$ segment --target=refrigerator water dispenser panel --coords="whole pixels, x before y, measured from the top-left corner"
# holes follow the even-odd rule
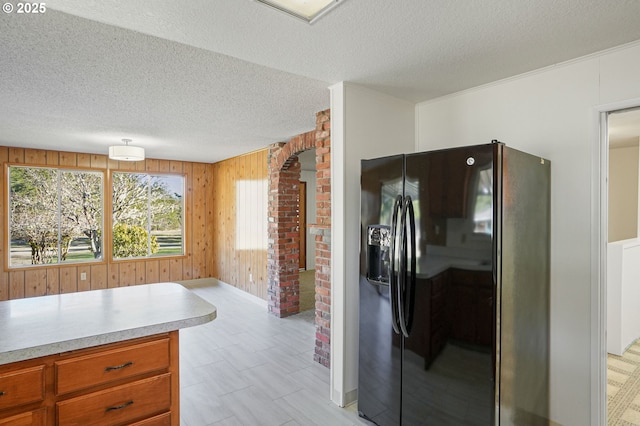
[[[372,283],[389,285],[389,280],[390,260],[389,256],[391,241],[391,230],[389,226],[376,224],[377,225],[369,225],[367,229],[367,271],[366,278]]]

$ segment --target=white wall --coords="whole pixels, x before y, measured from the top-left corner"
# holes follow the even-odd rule
[[[301,176],[300,180],[307,183],[306,212],[307,225],[317,223],[316,222],[316,171],[306,170],[301,170]],[[311,270],[315,269],[315,236],[309,232],[309,227],[307,226],[306,233],[306,269]]]
[[[358,299],[360,204],[360,160],[413,151],[415,142],[414,127],[415,108],[414,104],[351,84],[340,83],[331,87],[331,113],[332,139],[331,143],[332,197],[332,246],[331,269],[332,294],[331,355],[331,399],[342,406],[353,402],[357,396],[358,352]]]
[[[640,338],[640,284],[640,240],[634,239],[619,241],[608,244],[607,275],[607,352],[620,356],[636,339]]]
[[[552,164],[551,321],[551,416],[554,421],[566,425],[597,425],[600,421],[597,406],[604,407],[603,395],[598,395],[599,380],[598,375],[599,356],[605,356],[599,336],[599,270],[591,264],[600,243],[594,230],[601,226],[599,203],[599,148],[598,111],[640,103],[640,42],[597,55],[421,104],[416,107],[416,138],[418,150],[484,143],[496,138],[512,147],[548,158]]]
[[[608,232],[608,242],[618,241],[638,237],[638,179],[639,151],[638,146],[631,147],[611,148],[609,154]]]

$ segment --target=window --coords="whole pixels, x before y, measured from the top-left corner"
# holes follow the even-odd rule
[[[112,252],[114,259],[184,255],[184,175],[154,174],[122,172],[112,172],[112,223],[113,227]]]
[[[381,224],[386,224],[390,225],[392,221],[393,209],[397,195],[403,193],[403,182],[404,184],[404,195],[412,198],[412,204],[414,211],[414,219],[416,224],[421,224],[421,218],[420,200],[419,196],[420,192],[419,188],[420,184],[419,180],[407,177],[404,181],[400,178],[390,181],[383,182],[381,189],[381,201],[380,218]],[[420,226],[416,226],[416,242],[421,240]],[[419,245],[416,248],[416,256],[421,256],[421,251]],[[398,221],[401,219],[398,216]]]
[[[84,170],[70,170],[42,167],[8,166],[9,246],[9,267],[102,261],[103,242],[103,187],[104,173]]]
[[[487,168],[479,170],[476,182],[475,194],[473,202],[473,208],[474,234],[482,234],[491,235],[493,231],[493,168]]]

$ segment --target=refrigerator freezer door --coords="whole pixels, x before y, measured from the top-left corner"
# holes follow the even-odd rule
[[[380,425],[398,425],[400,420],[401,337],[394,332],[394,323],[390,291],[393,286],[389,285],[396,277],[391,276],[386,278],[378,276],[376,280],[367,279],[369,269],[376,267],[368,262],[367,255],[369,251],[367,233],[369,229],[391,229],[395,203],[398,196],[403,194],[403,155],[378,159],[362,161],[361,190],[361,229],[359,299],[359,355],[358,410],[360,415],[371,420]],[[397,261],[390,249],[387,253],[388,258],[381,261],[382,265],[389,264],[388,270],[392,271],[391,262]]]

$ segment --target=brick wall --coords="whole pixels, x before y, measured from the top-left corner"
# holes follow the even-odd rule
[[[314,360],[328,367],[330,366],[330,327],[331,305],[330,261],[331,249],[331,185],[330,176],[331,168],[330,147],[331,143],[330,132],[330,109],[318,113],[316,117],[316,138],[315,142],[316,150],[316,222],[311,231],[315,236],[316,246],[316,257],[315,261],[316,267],[315,285],[316,291],[316,314],[315,318],[316,334],[316,340]]]
[[[330,265],[331,213],[330,199],[331,193],[330,170],[330,110],[316,113],[316,130],[293,137],[288,143],[273,144],[269,149],[268,161],[269,165],[268,285],[267,296],[269,312],[282,318],[299,312],[299,216],[298,218],[300,166],[297,155],[302,152],[311,149],[316,149],[316,224],[309,225],[315,237],[316,250],[315,301],[316,345],[314,359],[329,368],[330,362],[330,306],[331,302]]]
[[[277,144],[271,146],[269,150],[268,241],[268,253],[267,258],[268,278],[267,299],[269,312],[279,317],[285,317],[299,312],[299,222],[298,215],[300,164],[295,154],[289,156],[285,155],[289,150],[288,144]]]

